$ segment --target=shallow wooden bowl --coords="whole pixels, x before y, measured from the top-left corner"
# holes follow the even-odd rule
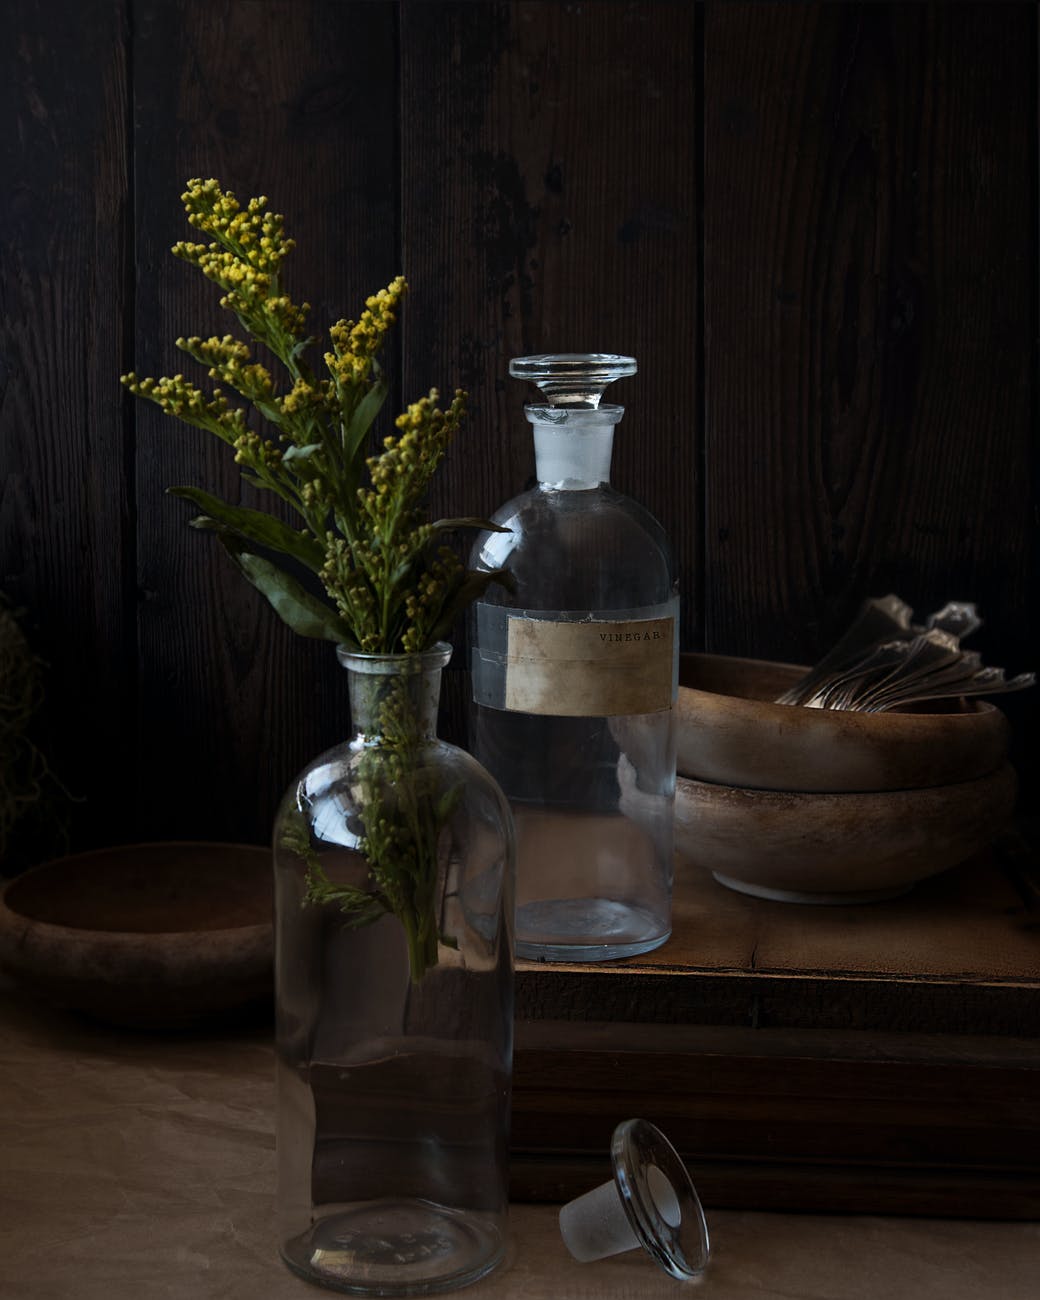
[[[677,764],[680,774],[716,784],[768,790],[840,792],[912,789],[970,781],[996,771],[1006,758],[1009,728],[1002,711],[985,701],[962,704],[944,702],[942,707],[873,714],[782,705],[771,702],[807,670],[799,666],[722,656],[686,654],[681,656],[677,720]]]
[[[86,1012],[111,1023],[142,1028],[173,1028],[270,1008],[273,987],[272,868],[269,848],[209,843],[134,844],[79,854],[39,866],[7,883],[0,893],[0,966],[22,986],[62,1006]]]
[[[678,869],[707,869],[724,885],[749,894],[787,902],[848,903],[880,900],[904,893],[919,881],[954,866],[986,847],[1012,814],[1017,778],[1007,763],[993,773],[969,782],[905,791],[826,793],[793,793],[715,785],[681,777],[676,781],[675,832]]]

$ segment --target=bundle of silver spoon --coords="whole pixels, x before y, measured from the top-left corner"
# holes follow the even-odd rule
[[[929,700],[1001,694],[1034,686],[1036,674],[1029,672],[1007,679],[1003,669],[983,666],[979,653],[963,650],[960,643],[983,624],[973,603],[952,601],[927,617],[923,626],[913,623],[913,609],[895,595],[866,601],[855,621],[833,648],[800,680],[775,702],[817,708],[879,712]]]

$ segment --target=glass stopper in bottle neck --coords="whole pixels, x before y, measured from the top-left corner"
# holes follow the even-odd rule
[[[509,369],[511,376],[527,380],[537,385],[550,406],[567,409],[596,410],[607,386],[616,380],[637,373],[635,358],[612,354],[543,354],[511,359]]]

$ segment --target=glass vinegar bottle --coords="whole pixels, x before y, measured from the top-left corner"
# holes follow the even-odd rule
[[[661,526],[644,508],[609,485],[612,440],[624,408],[600,401],[606,385],[637,370],[633,358],[601,354],[561,354],[513,359],[509,373],[536,383],[548,401],[524,408],[534,432],[537,486],[506,503],[491,518],[504,532],[485,531],[475,541],[470,564],[479,570],[509,567],[516,589],[493,585],[469,613],[473,695],[469,748],[500,784],[512,806],[517,830],[517,955],[534,960],[588,962],[631,956],[659,947],[670,936],[675,745],[672,709],[678,682],[678,598],[671,552]]]

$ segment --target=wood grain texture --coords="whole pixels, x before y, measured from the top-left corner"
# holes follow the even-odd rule
[[[0,93],[10,127],[1,146],[13,180],[1,217],[0,582],[30,608],[50,673],[55,766],[81,795],[74,845],[171,834],[266,839],[274,799],[292,770],[346,729],[347,692],[326,648],[294,641],[163,489],[191,481],[238,499],[239,479],[219,448],[118,393],[116,374],[178,370],[177,334],[226,328],[213,291],[167,252],[185,230],[177,197],[190,174],[216,175],[243,194],[266,189],[300,239],[288,279],[322,328],[401,268],[412,278],[397,399],[460,383],[472,391],[471,415],[432,502],[437,512],[484,513],[523,487],[533,465],[522,385],[506,377],[508,356],[541,349],[605,348],[634,353],[642,369],[615,391],[628,411],[617,435],[614,482],[650,506],[672,538],[682,578],[684,646],[810,661],[843,626],[861,597],[894,589],[923,609],[952,595],[977,599],[988,622],[978,642],[987,659],[1017,672],[1040,664],[1036,504],[1037,30],[1031,5],[447,3],[238,0],[30,5],[10,4]],[[1008,700],[1025,803],[1036,800],[1040,694]],[[465,690],[452,672],[445,686],[458,716]],[[130,769],[134,779],[113,796],[110,773]]]
[[[805,907],[754,899],[719,886],[707,873],[682,863],[676,879],[672,939],[644,957],[599,966],[520,963],[517,977],[517,1015],[520,1020],[610,1021],[624,1024],[708,1025],[961,1034],[1040,1035],[1040,939],[1036,936],[1036,904],[1020,892],[1014,874],[983,858],[924,882],[903,898],[877,905]]]
[[[708,648],[810,661],[843,629],[862,597],[894,590],[924,611],[951,597],[979,600],[993,624],[990,648],[1016,663],[1036,656],[1037,641],[1027,613],[1035,587],[1035,520],[1029,507],[1035,214],[1020,179],[1035,172],[1035,15],[1031,6],[708,5],[705,13],[705,99],[706,555]]]
[[[507,375],[510,356],[549,351],[609,351],[636,355],[641,373],[613,387],[608,398],[628,408],[615,442],[613,483],[658,514],[673,541],[683,581],[684,625],[692,635],[697,616],[699,454],[698,385],[698,208],[695,7],[656,3],[561,5],[522,2],[489,4],[405,4],[401,10],[402,228],[407,267],[414,286],[404,337],[407,390],[458,381],[471,392],[471,419],[437,489],[438,510],[484,515],[524,488],[533,471],[533,440],[521,406],[538,394]]]
[[[1020,1220],[1034,1223],[1040,1213],[1036,1172],[981,1169],[915,1169],[857,1163],[828,1165],[770,1158],[761,1162],[702,1158],[683,1151],[712,1227],[726,1210],[768,1209],[770,1223],[783,1213],[832,1216],[884,1214],[956,1220],[963,1229],[968,1220]],[[553,1156],[538,1152],[516,1152],[511,1161],[510,1199],[522,1202],[561,1202],[579,1195],[611,1176],[608,1163],[595,1156]]]
[[[0,588],[26,610],[26,631],[35,650],[46,660],[47,730],[39,736],[53,767],[79,801],[68,808],[71,832],[79,844],[97,843],[112,832],[114,778],[132,763],[132,641],[130,508],[119,385],[127,307],[127,49],[125,6],[111,0],[39,5],[18,0],[5,8],[5,38],[0,56],[0,145],[6,192],[0,217]],[[36,852],[55,851],[61,844],[44,831]]]
[[[394,13],[387,5],[226,0],[217,4],[193,0],[177,7],[153,2],[140,4],[135,43],[138,272],[136,369],[142,374],[172,373],[193,367],[172,345],[178,334],[223,333],[233,325],[219,309],[215,287],[168,253],[169,246],[188,232],[178,198],[189,176],[215,176],[242,197],[265,192],[298,242],[284,279],[296,301],[310,301],[316,334],[340,317],[356,317],[365,297],[394,274],[395,129]],[[346,684],[327,643],[305,642],[288,631],[210,539],[187,528],[192,509],[163,495],[170,484],[197,484],[233,502],[255,503],[224,445],[141,404],[136,407],[140,585],[140,816],[153,835],[266,841],[279,795],[304,762],[349,734]]]
[[[641,1026],[628,1042],[616,1027],[542,1024],[518,1029],[513,1107],[514,1196],[537,1194],[556,1200],[573,1194],[581,1153],[586,1185],[593,1184],[616,1122],[640,1114],[665,1132],[693,1170],[707,1204],[809,1209],[830,1209],[1030,1217],[1039,1207],[1035,1184],[1040,1117],[1035,1095],[1040,1060],[1034,1044],[1011,1043],[991,1049],[986,1039],[857,1035],[791,1035],[765,1029],[713,1036],[712,1031],[685,1031]],[[990,1190],[984,1207],[975,1198],[981,1184]]]

